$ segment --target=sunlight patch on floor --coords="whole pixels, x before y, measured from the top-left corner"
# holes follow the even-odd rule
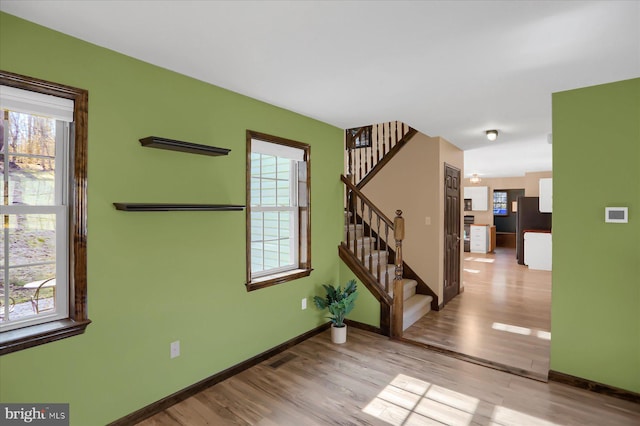
[[[544,340],[551,340],[551,333],[547,331],[541,330],[533,330],[529,328],[495,322],[491,325],[494,330],[510,332],[511,333],[523,335],[534,335],[534,336]]]
[[[463,270],[466,272],[477,274],[481,272],[482,271],[478,270],[465,268]]]
[[[485,263],[494,263],[495,261],[495,259],[488,258],[474,257],[468,257],[463,260],[468,261],[469,261]]]
[[[403,374],[398,374],[362,411],[379,419],[391,425],[397,426],[442,424],[451,425],[469,425],[473,423],[488,423],[492,421],[500,424],[523,425],[558,426],[556,424],[501,406],[494,406],[484,401],[481,403],[486,407],[493,407],[493,411],[484,410],[485,415],[478,413],[481,401],[477,398],[417,379]],[[486,417],[490,414],[491,418]]]
[[[514,410],[501,406],[495,406],[492,418],[493,421],[501,425],[516,425],[539,426],[559,426],[555,423],[551,422]]]
[[[531,335],[533,331],[529,328],[522,327],[506,324],[494,322],[492,325],[493,330],[505,331],[517,334],[526,335]]]
[[[539,330],[536,332],[538,338],[546,340],[551,340],[551,333],[547,331]]]

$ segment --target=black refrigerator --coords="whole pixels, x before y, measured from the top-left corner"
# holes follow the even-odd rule
[[[551,231],[552,225],[552,213],[541,213],[539,210],[539,197],[528,197],[520,196],[517,200],[517,212],[516,235],[516,253],[518,264],[524,265],[524,233],[528,231]]]

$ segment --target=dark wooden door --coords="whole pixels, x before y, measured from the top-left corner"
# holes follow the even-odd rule
[[[445,164],[445,188],[444,221],[444,305],[452,299],[459,293],[460,287],[460,244],[461,202],[460,195],[461,191],[460,184],[461,173],[460,170]]]

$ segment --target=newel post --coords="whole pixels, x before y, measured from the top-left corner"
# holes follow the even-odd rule
[[[393,298],[392,321],[392,336],[397,337],[402,336],[403,328],[403,269],[402,242],[405,236],[405,229],[404,220],[401,210],[397,210],[394,220],[395,255],[395,274],[393,286]]]

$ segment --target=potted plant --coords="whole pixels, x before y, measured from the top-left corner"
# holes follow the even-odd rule
[[[345,316],[351,312],[354,306],[357,295],[356,286],[356,280],[352,279],[347,284],[344,290],[340,286],[336,287],[332,285],[323,285],[326,291],[326,296],[323,298],[319,296],[314,296],[314,303],[317,308],[322,309],[328,309],[331,316],[327,317],[331,320],[331,335],[333,343],[345,343],[346,339],[347,327],[344,323]]]

